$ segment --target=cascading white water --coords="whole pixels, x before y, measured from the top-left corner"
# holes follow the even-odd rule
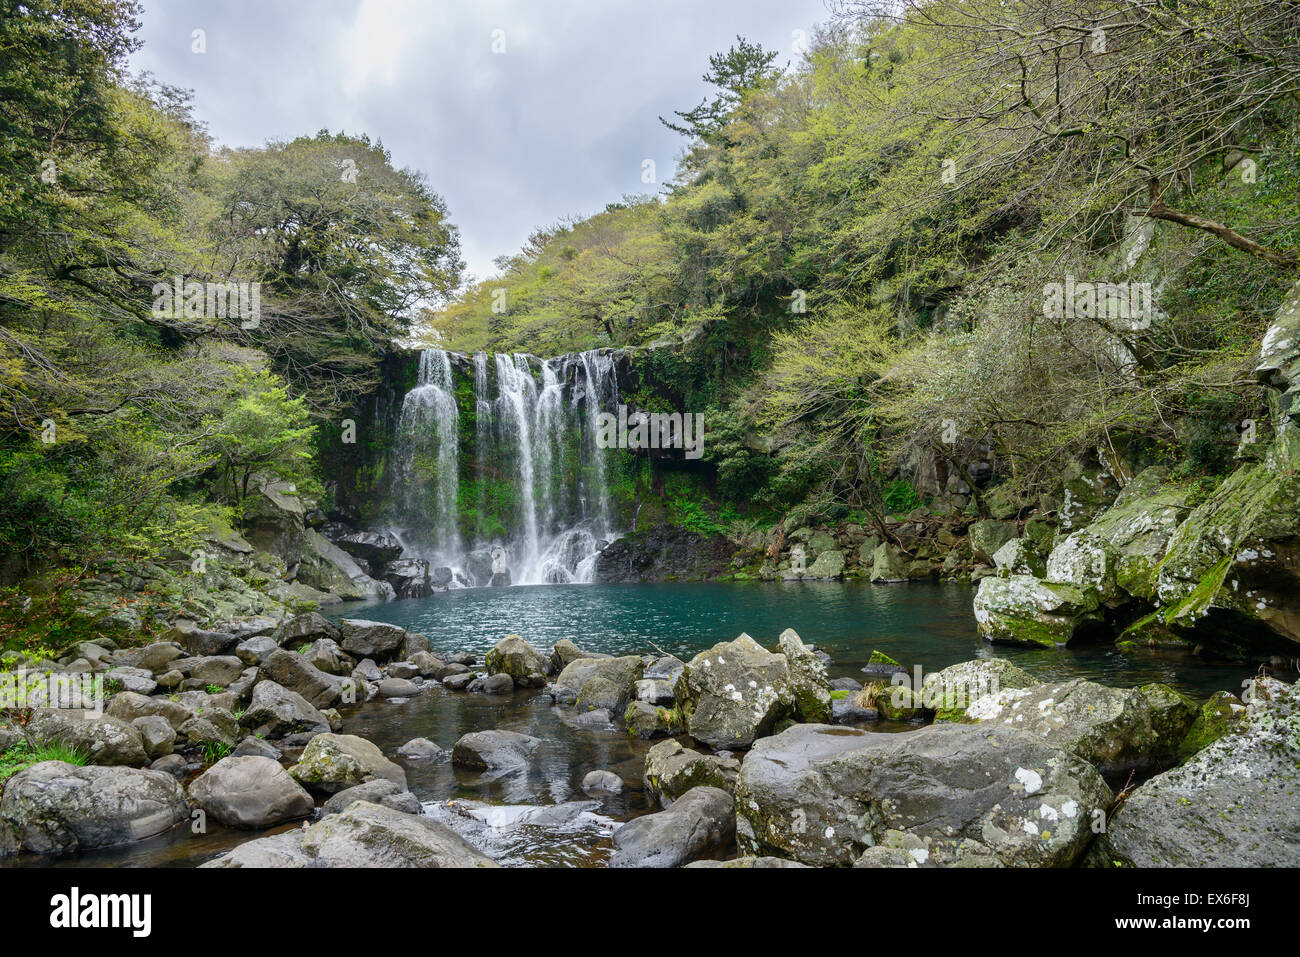
[[[404,399],[395,449],[396,464],[390,498],[401,527],[394,529],[412,554],[445,564],[456,572],[456,580],[473,584],[504,581],[503,562],[511,584],[591,582],[598,553],[614,535],[604,453],[597,445],[597,417],[617,404],[614,354],[594,351],[544,360],[522,354],[494,356],[495,392],[492,396],[487,354],[478,352],[472,359],[476,426],[472,468],[465,477],[477,483],[477,515],[465,516],[469,544],[465,543],[458,527],[457,417],[450,355],[437,349],[421,353],[419,385]]]
[[[430,541],[422,543],[415,549],[445,563],[459,556],[462,550],[457,520],[458,472],[457,410],[449,355],[441,350],[425,350],[420,354],[417,384],[404,398],[400,414],[395,449],[395,463],[398,515],[403,523],[427,534]],[[417,469],[417,465],[432,459],[432,481],[427,480]]]

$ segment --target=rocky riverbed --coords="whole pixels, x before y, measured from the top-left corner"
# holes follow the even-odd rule
[[[608,656],[563,640],[543,651],[516,634],[501,639],[484,658],[430,646],[426,638],[391,624],[349,619],[335,623],[314,612],[283,620],[251,617],[130,649],[85,643],[64,661],[6,661],[46,677],[41,689],[84,688],[84,675],[102,676],[109,694],[104,710],[39,707],[9,711],[0,731],[0,753],[45,756],[7,778],[0,800],[0,857],[8,864],[92,861],[167,840],[167,862],[219,867],[468,866],[979,866],[1272,865],[1300,863],[1300,694],[1294,686],[1265,676],[1250,682],[1240,699],[1224,692],[1200,703],[1161,683],[1115,690],[1084,679],[1044,682],[1003,659],[983,658],[930,674],[915,688],[899,663],[877,654],[858,679],[827,677],[827,656],[788,629],[771,649],[743,634],[683,660],[662,654]],[[548,802],[514,786],[546,763],[554,744],[517,719],[539,705],[562,716],[569,734],[599,738],[603,760],[569,770],[581,793],[555,786]],[[480,726],[451,740],[393,740],[381,716],[412,705],[435,710],[460,700],[481,702]],[[449,773],[476,786],[478,799],[429,797],[427,783]]]

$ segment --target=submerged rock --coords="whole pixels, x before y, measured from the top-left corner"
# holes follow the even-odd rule
[[[467,733],[454,744],[452,751],[452,763],[469,769],[500,772],[519,770],[528,766],[542,743],[540,739],[515,732],[500,730],[489,730]]]
[[[826,725],[797,725],[776,736],[760,740],[743,762],[736,789],[737,839],[741,854],[787,856],[811,865],[848,865],[897,831],[920,841],[912,856],[915,863],[1058,866],[1074,863],[1092,837],[1091,822],[1110,807],[1112,794],[1097,770],[1080,758],[1017,729],[941,724],[904,734],[873,733]]]

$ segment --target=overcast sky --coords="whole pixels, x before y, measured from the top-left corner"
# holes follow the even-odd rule
[[[248,146],[328,129],[381,138],[397,165],[421,169],[449,204],[470,270],[479,279],[495,273],[494,257],[516,252],[533,230],[569,214],[591,214],[625,194],[655,191],[670,179],[683,142],[656,118],[698,104],[707,87],[700,79],[710,54],[731,46],[737,33],[782,53],[778,62],[796,61],[799,35],[830,17],[822,0],[324,0],[144,0],[143,48],[133,59],[133,68],[150,70],[163,82],[193,89],[197,112],[219,144]],[[656,162],[657,184],[642,183],[644,160]],[[203,29],[206,53],[192,52],[197,29]]]

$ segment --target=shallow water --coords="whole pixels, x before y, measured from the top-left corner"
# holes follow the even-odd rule
[[[545,586],[455,591],[422,599],[331,608],[332,616],[388,621],[427,635],[434,650],[484,653],[505,634],[516,632],[542,651],[568,637],[585,650],[615,654],[667,652],[686,657],[745,631],[769,648],[787,626],[834,657],[830,676],[857,676],[874,648],[926,673],[963,660],[997,654],[1048,681],[1080,676],[1121,688],[1161,680],[1201,699],[1218,690],[1238,692],[1253,670],[1247,665],[1210,662],[1182,652],[1122,654],[1104,645],[1078,649],[992,648],[977,637],[971,607],[973,588],[954,584],[917,583],[887,586],[830,582]],[[506,865],[592,866],[608,858],[612,825],[654,809],[640,782],[645,753],[654,742],[633,741],[612,724],[603,728],[578,727],[572,710],[553,707],[548,696],[535,689],[502,696],[448,692],[439,686],[421,697],[399,702],[375,701],[346,711],[343,731],[369,738],[388,754],[413,737],[426,737],[447,748],[469,731],[497,728],[531,734],[545,742],[530,771],[497,777],[469,772],[446,763],[406,766],[409,787],[435,817],[454,826]],[[260,833],[229,831],[212,822],[207,835],[192,835],[184,828],[140,844],[56,863],[84,866],[185,866],[198,864]],[[594,768],[614,771],[626,782],[624,793],[592,803],[580,790],[582,777]],[[545,807],[582,801],[541,822],[518,824],[519,811],[494,811],[485,804]],[[906,731],[912,726],[880,724],[874,730]]]

